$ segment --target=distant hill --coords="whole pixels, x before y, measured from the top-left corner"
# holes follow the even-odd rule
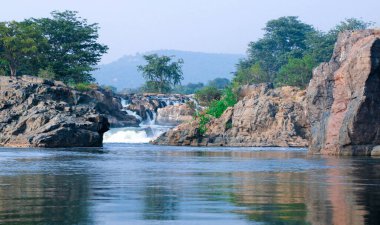
[[[235,54],[223,54],[203,53],[182,51],[170,50],[161,50],[152,52],[134,55],[128,55],[124,56],[118,60],[111,63],[99,66],[99,70],[94,71],[93,74],[99,84],[110,85],[114,86],[119,90],[126,88],[135,88],[140,86],[145,82],[141,75],[137,70],[137,66],[140,65],[146,64],[143,58],[144,54],[156,53],[160,55],[166,55],[171,56],[173,55],[184,60],[183,70],[184,76],[183,84],[199,82],[206,82],[218,77],[228,78],[232,78],[232,73],[235,69],[235,64],[237,64],[239,59],[244,57],[243,55]]]

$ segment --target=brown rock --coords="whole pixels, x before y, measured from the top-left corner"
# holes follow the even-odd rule
[[[311,153],[315,153],[339,155],[370,155],[373,147],[380,144],[380,30],[362,30],[364,31],[345,32],[340,35],[336,44],[333,56],[329,63],[323,63],[314,70],[313,77],[309,85],[307,93],[307,100],[308,116],[311,126],[311,136],[309,150]]]
[[[183,104],[179,105],[173,105],[162,108],[157,109],[157,115],[156,122],[157,124],[166,125],[178,125],[181,123],[191,121],[195,112],[195,110],[191,108],[186,104]]]
[[[292,146],[303,147],[307,146],[308,128],[304,107],[305,103],[305,91],[292,87],[284,87],[276,89],[270,84],[261,84],[244,87],[245,93],[241,95],[242,99],[233,107],[227,109],[220,118],[211,120],[208,124],[206,134],[200,135],[198,129],[198,121],[182,124],[175,128],[161,135],[158,139],[154,141],[155,144],[172,145],[215,146],[281,146],[285,147]]]

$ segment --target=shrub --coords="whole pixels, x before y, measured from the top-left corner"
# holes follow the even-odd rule
[[[92,83],[78,83],[76,84],[75,84],[71,87],[79,91],[83,91],[82,92],[91,90],[96,89],[99,87],[96,84]]]
[[[234,92],[232,88],[228,88],[224,90],[224,93],[221,99],[212,101],[207,109],[200,113],[197,113],[196,116],[199,120],[199,134],[203,136],[206,133],[207,129],[207,125],[213,117],[215,118],[219,118],[224,112],[227,108],[233,106],[237,103],[238,97],[237,98],[237,93]],[[226,129],[228,129],[232,127],[232,121],[229,121],[230,124],[226,124]]]
[[[202,105],[207,106],[213,101],[215,100],[219,100],[221,98],[222,92],[215,87],[211,86],[207,86],[196,92],[195,95],[196,100]]]
[[[41,78],[45,79],[54,80],[56,79],[56,75],[50,67],[49,67],[45,69],[40,69],[38,73],[38,77]]]
[[[232,88],[228,88],[226,89],[225,90],[223,96],[220,100],[216,100],[212,101],[209,107],[206,111],[206,113],[216,118],[219,118],[224,112],[228,107],[234,106],[237,102],[237,94],[234,92],[233,92]]]
[[[207,125],[210,121],[211,119],[210,115],[209,115],[204,112],[203,112],[199,114],[198,113],[199,122],[199,126],[198,131],[199,129],[199,134],[202,136],[206,133],[207,129]]]

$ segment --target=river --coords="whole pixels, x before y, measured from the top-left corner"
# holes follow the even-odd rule
[[[0,224],[177,224],[229,224],[233,225],[252,224],[380,224],[380,159],[360,157],[353,158],[313,156],[307,155],[306,149],[260,148],[210,148],[153,146],[148,144],[116,143],[106,143],[103,148],[62,149],[22,149],[0,148]]]

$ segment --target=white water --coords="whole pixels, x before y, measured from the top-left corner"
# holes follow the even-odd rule
[[[160,135],[168,130],[173,127],[168,126],[150,125],[139,125],[141,126],[137,128],[131,127],[117,128],[113,128],[109,131],[104,134],[104,137],[103,142],[106,143],[148,143],[156,138]]]
[[[133,127],[113,128],[104,134],[103,141],[105,143],[148,143],[156,138],[163,133],[173,127],[170,126],[161,126],[155,124],[156,120],[156,112],[152,112],[152,118],[148,113],[147,119],[143,121],[141,117],[135,112],[125,109],[129,106],[126,100],[122,99],[121,102],[125,112],[126,112],[130,115],[134,116],[141,121],[140,127]]]

